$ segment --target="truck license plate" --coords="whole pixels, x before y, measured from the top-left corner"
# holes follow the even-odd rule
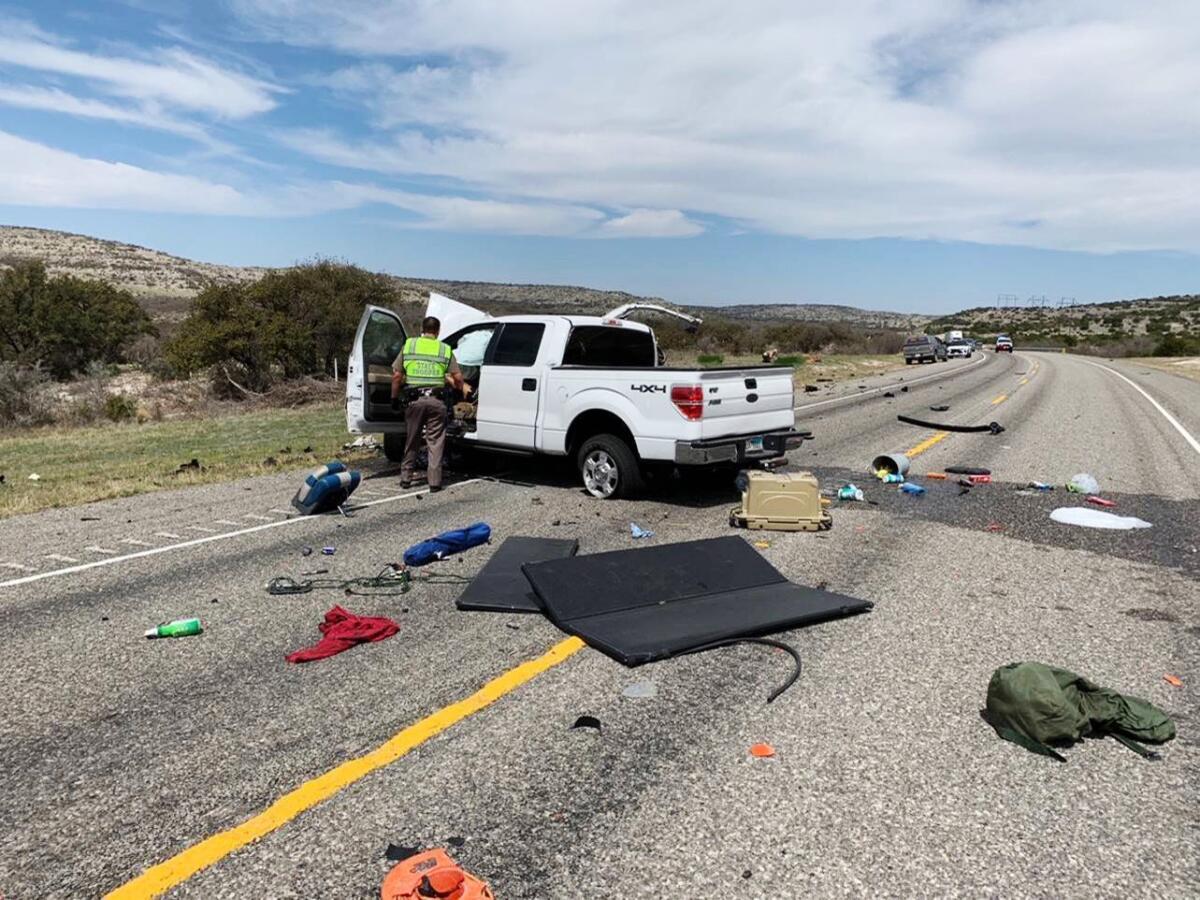
[[[763,449],[763,436],[757,436],[747,440],[746,447],[747,452],[761,452]]]

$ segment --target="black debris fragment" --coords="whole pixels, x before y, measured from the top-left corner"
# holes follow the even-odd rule
[[[975,426],[942,424],[929,422],[898,414],[897,420],[904,423],[937,430],[961,433],[989,433],[996,436],[1006,430],[997,422],[992,422],[986,425],[979,425]]]
[[[943,469],[947,474],[968,475],[988,475],[992,474],[990,469],[980,467],[958,466],[948,466]]]
[[[883,394],[884,399],[885,398],[895,398],[895,393],[888,391]]]
[[[601,723],[598,718],[588,715],[582,715],[577,718],[571,727],[572,730],[584,728],[593,729],[599,733],[601,730]]]
[[[932,411],[942,412],[943,411],[948,411],[951,407],[948,405],[932,405],[928,408]]]
[[[409,858],[420,852],[420,848],[413,846],[401,846],[389,843],[385,853],[385,858],[389,860],[398,862]]]

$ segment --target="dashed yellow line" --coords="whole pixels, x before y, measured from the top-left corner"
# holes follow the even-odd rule
[[[560,642],[540,657],[527,661],[490,681],[475,693],[430,715],[399,732],[375,750],[346,762],[283,795],[262,812],[237,826],[209,837],[150,869],[106,895],[106,900],[125,900],[158,896],[239,849],[267,835],[307,810],[369,774],[393,762],[453,725],[488,706],[538,675],[568,658],[585,646],[579,638],[572,637]]]
[[[905,455],[910,459],[926,451],[940,442],[950,435],[950,432],[944,431],[938,431],[930,437],[905,452]]]
[[[997,405],[1003,402],[1008,399],[1008,394],[1001,394],[995,398],[991,401],[991,405]]]

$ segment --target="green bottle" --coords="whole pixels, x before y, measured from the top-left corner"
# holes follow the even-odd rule
[[[176,620],[162,624],[146,631],[144,635],[148,638],[184,637],[200,634],[203,630],[200,620],[196,618]]]

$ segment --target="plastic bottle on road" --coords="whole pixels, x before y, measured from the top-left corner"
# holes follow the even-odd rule
[[[150,638],[185,637],[200,634],[203,629],[199,618],[190,618],[171,621],[157,626],[145,632],[145,637]]]
[[[864,501],[864,496],[862,490],[853,484],[849,483],[839,488],[837,495],[838,499],[844,501]]]

